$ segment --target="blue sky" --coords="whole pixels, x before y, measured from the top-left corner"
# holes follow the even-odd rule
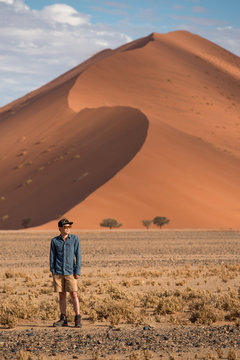
[[[177,30],[187,30],[202,36],[214,42],[240,56],[240,2],[236,0],[150,0],[146,1],[140,0],[111,1],[103,0],[0,0],[0,107],[45,84],[104,48],[115,48],[127,42],[147,35],[153,32],[164,33]]]

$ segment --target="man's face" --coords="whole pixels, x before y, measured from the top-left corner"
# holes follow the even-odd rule
[[[71,225],[69,224],[65,224],[67,225],[63,225],[62,227],[59,227],[60,232],[62,236],[63,237],[69,234],[70,233]]]

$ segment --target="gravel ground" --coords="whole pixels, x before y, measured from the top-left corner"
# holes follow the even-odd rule
[[[57,329],[50,327],[7,330],[1,330],[0,337],[0,359],[17,359],[21,349],[26,351],[34,357],[39,358],[42,354],[48,358],[53,357],[81,359],[92,359],[109,358],[113,359],[124,358],[129,358],[129,354],[139,351],[147,350],[151,352],[151,358],[171,358],[169,354],[173,354],[177,357],[186,358],[185,354],[195,354],[199,353],[199,358],[206,349],[235,349],[236,355],[240,349],[240,328],[230,325],[223,325],[221,326],[204,326],[200,327],[182,326],[174,326],[163,329],[146,326],[142,326],[137,328],[114,328],[102,326],[100,329],[77,329],[69,327]]]

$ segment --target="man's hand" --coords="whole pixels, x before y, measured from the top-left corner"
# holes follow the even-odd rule
[[[77,279],[81,276],[79,275],[74,275],[74,278]]]

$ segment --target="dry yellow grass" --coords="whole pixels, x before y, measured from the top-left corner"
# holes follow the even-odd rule
[[[82,274],[79,284],[79,298],[84,327],[97,327],[101,324],[116,326],[145,326],[162,327],[172,325],[192,325],[197,326],[228,323],[240,324],[240,290],[239,286],[240,272],[240,255],[239,232],[229,231],[126,231],[73,231],[81,238],[82,256]],[[49,248],[50,240],[58,232],[8,231],[0,234],[0,279],[0,321],[3,328],[14,328],[32,323],[48,324],[58,318],[58,299],[52,288],[52,279],[48,269]],[[129,359],[152,359],[153,353],[140,351],[129,354]],[[68,296],[68,314],[71,321],[75,317]],[[234,359],[234,350],[229,349],[228,359]],[[221,358],[220,349],[214,353],[216,359]],[[28,358],[22,352],[21,359]],[[210,359],[215,357],[205,357]]]

